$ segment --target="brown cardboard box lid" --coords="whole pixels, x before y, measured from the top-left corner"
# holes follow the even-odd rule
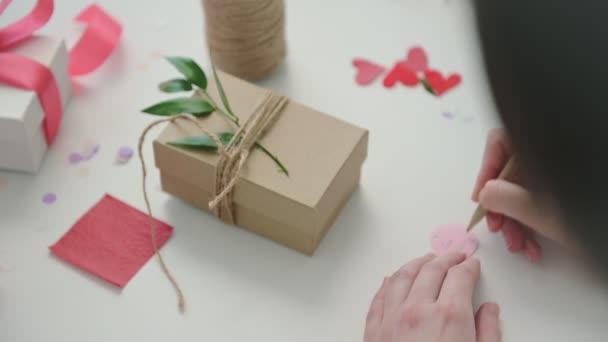
[[[262,212],[271,213],[273,217],[284,222],[317,220],[320,203],[333,180],[351,157],[361,161],[352,172],[358,172],[367,154],[367,130],[306,107],[294,101],[290,101],[280,116],[267,130],[260,143],[277,156],[289,170],[290,176],[283,175],[273,161],[257,148],[253,150],[241,174],[235,190],[234,200],[239,204]],[[181,178],[212,193],[215,182],[215,170],[219,157],[217,153],[173,146],[166,143],[181,138],[203,134],[193,123],[182,120],[168,125],[154,143],[156,165],[165,172]],[[224,73],[219,74],[233,111],[243,122],[248,118],[264,93],[264,89]],[[214,132],[235,131],[234,126],[220,114],[214,113],[200,120],[204,126]],[[214,82],[210,82],[208,91],[217,103],[221,103]]]

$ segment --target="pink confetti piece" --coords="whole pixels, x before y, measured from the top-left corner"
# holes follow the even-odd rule
[[[154,60],[159,59],[162,57],[162,54],[160,50],[158,49],[154,49],[156,50],[151,51],[149,55],[150,58]]]
[[[146,71],[148,68],[148,64],[146,63],[138,63],[136,66],[137,70],[142,71]]]
[[[51,192],[52,193],[47,193],[43,196],[42,200],[44,204],[50,205],[55,203],[57,199],[57,198],[56,194]]]
[[[77,172],[77,175],[81,178],[87,177],[90,173],[90,171],[88,167],[82,166],[84,167],[80,167]]]
[[[478,240],[472,232],[466,232],[466,226],[461,224],[447,224],[439,227],[434,231],[431,237],[431,246],[436,255],[441,255],[456,251],[463,252],[469,257],[473,255],[477,249],[479,244]]]
[[[407,56],[405,60],[400,62],[402,65],[415,72],[426,72],[429,68],[429,64],[428,57],[426,52],[423,48],[419,46],[415,46],[410,49]]]
[[[382,66],[367,60],[359,58],[353,60],[352,65],[357,69],[357,73],[355,77],[356,83],[360,85],[369,85],[379,77],[386,69]]]
[[[6,189],[8,186],[8,181],[6,179],[2,178],[0,178],[0,191]]]

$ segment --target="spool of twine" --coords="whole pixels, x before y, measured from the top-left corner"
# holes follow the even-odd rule
[[[268,76],[284,58],[286,53],[285,30],[285,9],[284,0],[202,0],[206,21],[206,33],[213,63],[220,69],[235,76],[251,81],[259,80]]]

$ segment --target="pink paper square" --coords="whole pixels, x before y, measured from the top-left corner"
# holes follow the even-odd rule
[[[154,254],[150,229],[150,223],[148,215],[109,195],[105,195],[102,199],[80,218],[68,232],[55,244],[49,248],[54,254],[66,261],[107,281],[121,289]],[[171,235],[173,231],[172,227],[161,221],[154,219],[157,230],[157,244],[160,249]]]

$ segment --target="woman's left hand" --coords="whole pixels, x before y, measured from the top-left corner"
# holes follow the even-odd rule
[[[462,253],[453,253],[437,257],[430,255],[416,259],[408,263],[390,277],[386,278],[372,302],[367,318],[364,342],[501,342],[501,336],[498,324],[499,309],[496,303],[487,303],[482,305],[475,315],[471,298],[479,277],[480,265],[478,259],[470,258],[466,260]]]

